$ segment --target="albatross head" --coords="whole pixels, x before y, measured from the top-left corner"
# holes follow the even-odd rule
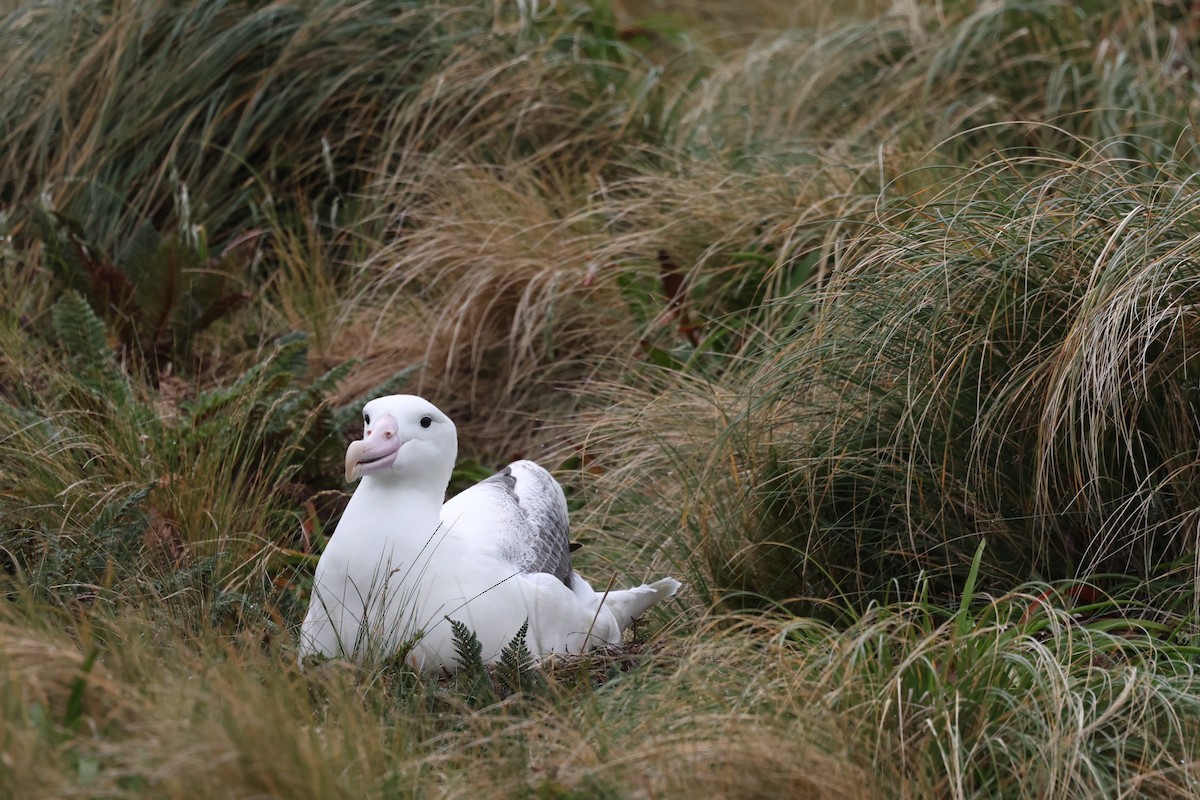
[[[347,451],[345,465],[347,482],[371,475],[379,475],[397,479],[418,479],[422,482],[440,482],[442,492],[449,480],[457,454],[457,434],[453,422],[431,403],[416,395],[391,395],[371,400],[363,407],[364,438],[351,443]]]

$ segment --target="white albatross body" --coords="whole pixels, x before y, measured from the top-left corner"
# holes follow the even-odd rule
[[[442,504],[458,449],[454,424],[432,404],[414,395],[394,395],[373,400],[364,407],[364,439],[351,444],[346,455],[347,480],[362,478],[316,568],[311,604],[300,633],[300,661],[310,655],[340,656],[363,662],[386,658],[403,649],[413,669],[429,672],[450,671],[458,666],[449,618],[466,624],[482,644],[484,661],[494,660],[528,619],[526,644],[536,657],[562,651],[575,653],[621,641],[624,629],[650,606],[675,594],[681,584],[670,577],[631,589],[599,593],[571,569],[566,502],[561,488],[545,469],[527,460],[518,462]]]

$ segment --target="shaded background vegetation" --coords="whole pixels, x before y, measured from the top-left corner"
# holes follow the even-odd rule
[[[417,796],[656,797],[696,791],[744,797],[1194,795],[1200,711],[1196,704],[1198,291],[1197,20],[1192,2],[821,2],[669,0],[543,4],[384,2],[135,2],[0,3],[0,279],[7,288],[0,313],[0,792],[15,796]],[[462,440],[458,487],[521,455],[553,466],[570,491],[581,572],[598,581],[677,573],[689,590],[622,652],[548,670],[545,682],[503,699],[466,680],[425,682],[397,667],[367,673],[339,664],[300,674],[290,645],[315,561],[347,495],[338,464],[363,400],[396,390],[423,393],[457,419]]]

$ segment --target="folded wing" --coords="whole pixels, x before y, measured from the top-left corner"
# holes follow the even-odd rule
[[[563,489],[546,470],[531,461],[516,461],[496,474],[450,499],[442,506],[441,519],[443,524],[480,549],[513,565],[514,572],[550,574],[570,588],[572,571],[570,553],[568,510]]]

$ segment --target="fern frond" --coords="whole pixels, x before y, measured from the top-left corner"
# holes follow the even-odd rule
[[[130,390],[125,376],[118,366],[108,343],[106,326],[81,294],[70,289],[61,297],[52,310],[52,323],[55,334],[70,359],[79,378],[86,388],[99,397],[114,400],[123,405],[130,400]]]
[[[187,409],[194,420],[203,420],[228,407],[243,396],[257,382],[270,366],[270,360],[253,365],[232,384],[222,387],[216,387],[200,393],[193,402],[187,404]]]
[[[370,400],[379,397],[398,393],[408,381],[414,373],[425,365],[415,364],[404,367],[386,380],[360,395],[355,400],[341,406],[334,411],[334,423],[337,430],[357,427],[363,405]]]
[[[455,652],[459,662],[458,669],[455,675],[455,685],[472,707],[477,707],[496,702],[497,698],[491,679],[482,657],[482,646],[474,632],[463,623],[446,617],[451,625]]]
[[[156,279],[151,266],[163,241],[155,227],[148,222],[144,222],[135,231],[121,250],[120,262],[131,282],[141,291],[142,283]]]
[[[538,694],[545,686],[545,682],[538,671],[535,660],[526,643],[529,622],[527,618],[512,639],[502,650],[496,668],[496,677],[501,689],[510,694],[520,693],[530,695]]]
[[[306,332],[299,330],[288,333],[279,339],[276,350],[272,356],[272,372],[279,373],[286,373],[297,382],[303,383],[307,382],[308,366],[308,336]]]
[[[345,379],[358,362],[354,359],[350,359],[330,369],[312,383],[312,391],[323,394],[334,391],[339,383]]]
[[[112,360],[112,355],[108,344],[106,327],[83,296],[74,290],[68,290],[55,305],[52,312],[52,322],[55,333],[64,349],[73,360],[88,368],[99,368]]]
[[[80,262],[74,249],[69,245],[66,235],[60,232],[60,227],[50,212],[38,206],[31,206],[30,217],[35,233],[43,245],[43,261],[66,289],[81,290],[86,289],[88,282],[87,272]]]
[[[198,266],[198,256],[175,236],[160,243],[150,256],[147,264],[125,264],[126,273],[139,272],[141,279],[135,282],[138,327],[143,351],[167,352],[172,343],[172,330],[180,316],[180,309],[185,297],[185,274]]]
[[[455,653],[458,659],[460,671],[464,673],[476,673],[484,671],[482,656],[482,646],[474,632],[462,622],[446,617],[451,626]]]
[[[98,516],[94,525],[98,529],[110,527],[119,520],[137,511],[137,506],[150,495],[153,488],[153,483],[135,489],[126,496],[105,505]]]
[[[153,485],[146,485],[136,489],[126,496],[115,500],[104,507],[93,524],[92,529],[96,536],[95,541],[103,544],[101,551],[92,555],[98,559],[96,572],[104,569],[104,561],[118,559],[129,559],[138,549],[148,524],[148,517],[139,505],[150,495]]]

